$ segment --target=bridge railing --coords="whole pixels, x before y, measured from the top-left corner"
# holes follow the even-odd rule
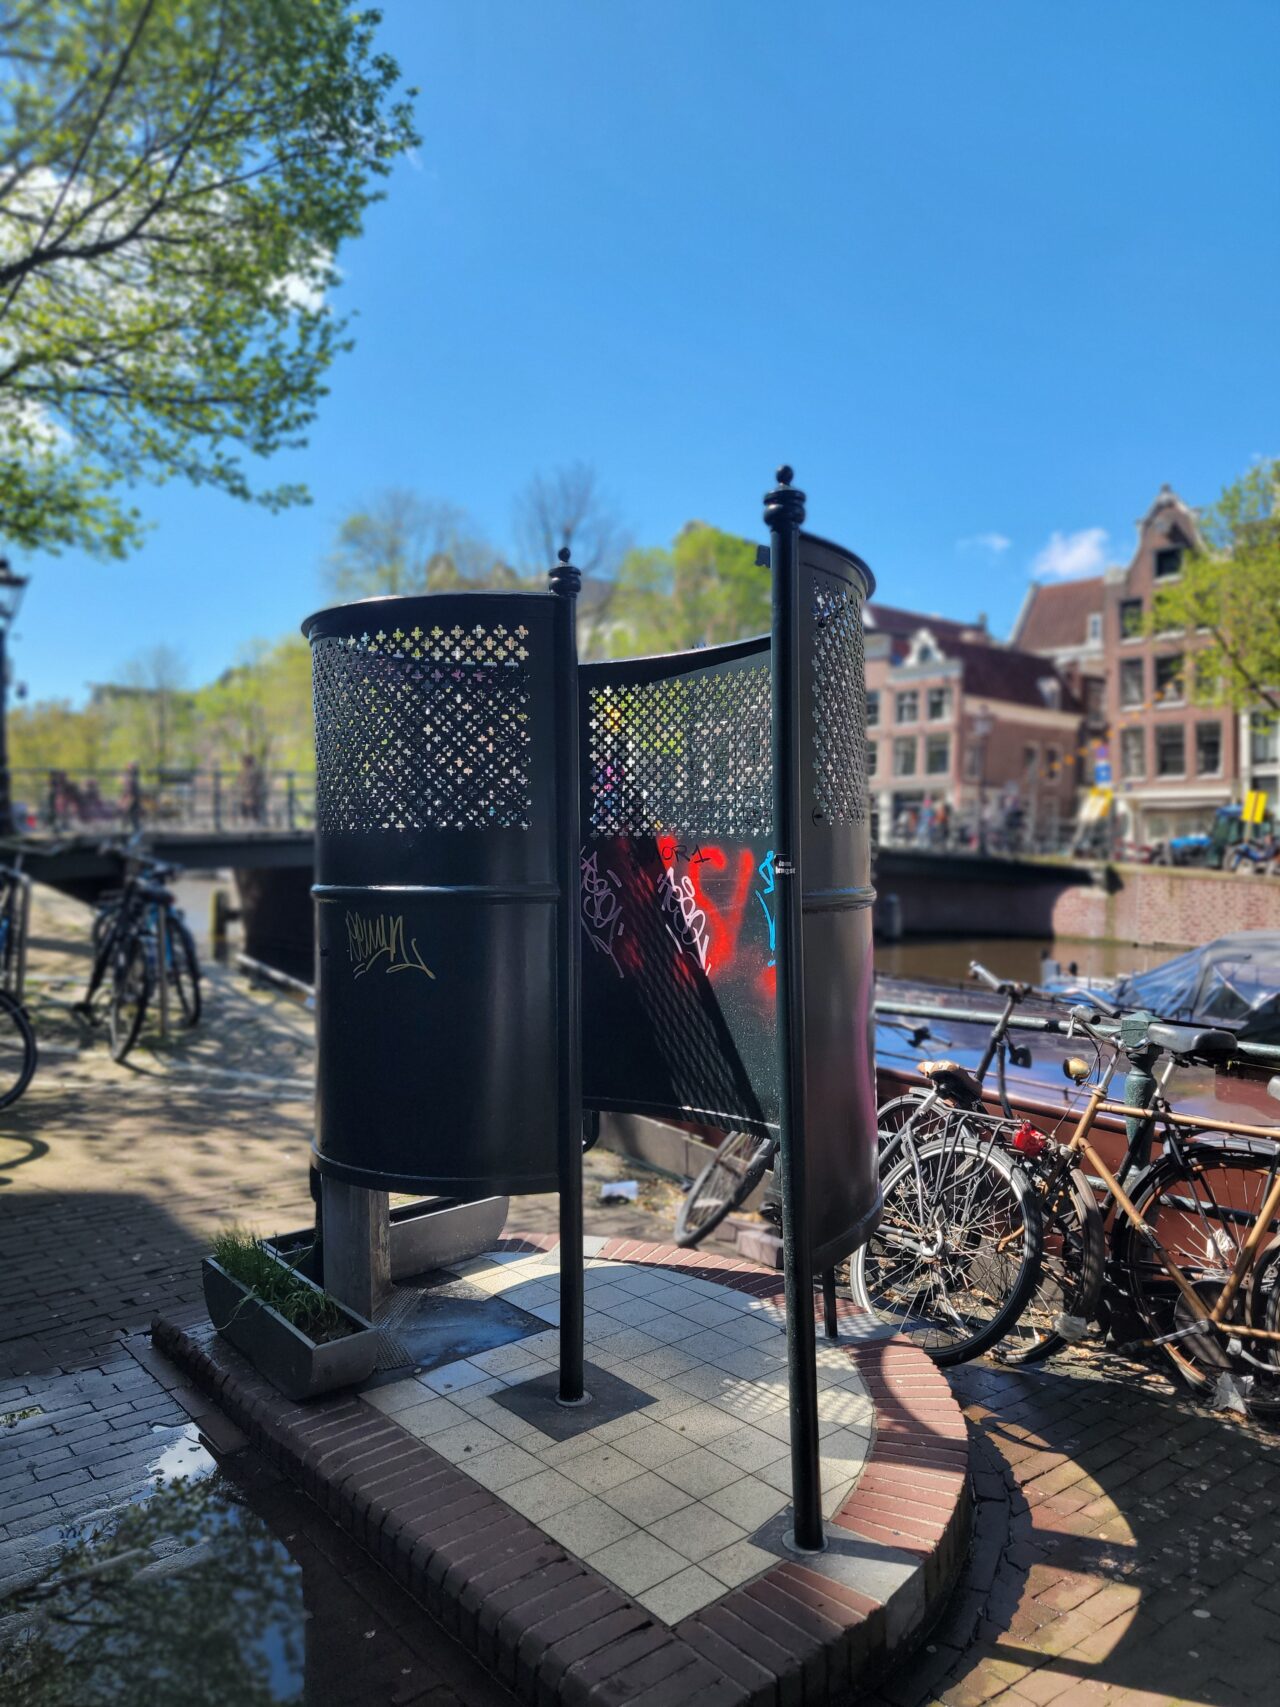
[[[302,831],[314,826],[315,782],[314,772],[252,769],[187,768],[46,770],[16,767],[9,772],[16,828],[24,834],[65,834],[80,831],[127,832],[138,828],[204,831]]]

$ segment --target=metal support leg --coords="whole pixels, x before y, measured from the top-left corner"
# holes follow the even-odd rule
[[[156,942],[160,1029],[162,1043],[169,1041],[169,1013],[170,999],[168,914],[165,906],[159,905],[156,909]]]
[[[827,1269],[822,1276],[823,1292],[825,1337],[829,1341],[838,1341],[839,1336],[837,1309],[836,1275],[834,1269]]]

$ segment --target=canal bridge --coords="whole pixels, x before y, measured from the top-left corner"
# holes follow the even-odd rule
[[[878,894],[878,927],[884,936],[991,936],[1047,938],[1054,934],[1054,913],[1063,894],[1071,889],[1107,887],[1108,868],[1062,860],[955,851],[886,847],[877,850],[874,878]],[[314,839],[312,829],[245,825],[217,828],[213,823],[170,820],[141,826],[138,841],[148,854],[191,871],[233,873],[248,954],[272,964],[295,966],[309,955],[312,936],[311,886],[314,866]],[[88,903],[119,882],[126,830],[116,826],[30,834],[0,841],[0,859],[11,864],[18,855],[31,878]]]

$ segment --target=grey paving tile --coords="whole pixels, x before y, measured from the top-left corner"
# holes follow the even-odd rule
[[[468,1417],[464,1422],[441,1430],[430,1436],[432,1449],[465,1469],[465,1459],[472,1454],[477,1455],[508,1444],[502,1436],[475,1419]],[[404,1421],[404,1415],[398,1420]]]
[[[746,1540],[735,1542],[719,1552],[709,1555],[701,1561],[702,1569],[714,1576],[728,1588],[739,1587],[777,1564],[778,1557]]]
[[[699,1447],[661,1468],[663,1476],[694,1497],[701,1498],[741,1478],[742,1471],[706,1448]]]
[[[691,1503],[692,1495],[649,1470],[607,1491],[603,1499],[637,1525],[644,1527]]]
[[[710,1403],[701,1403],[672,1418],[666,1426],[691,1444],[702,1445],[710,1444],[721,1437],[736,1430],[738,1421],[728,1412]]]
[[[544,1468],[539,1459],[517,1445],[509,1443],[467,1457],[462,1465],[467,1475],[482,1486],[494,1491],[500,1491],[512,1483],[526,1479],[538,1473]]]
[[[776,1489],[752,1476],[745,1477],[706,1497],[705,1504],[749,1533],[770,1520],[789,1502],[789,1493]]]
[[[692,1563],[747,1537],[745,1529],[704,1503],[699,1502],[680,1509],[648,1526],[648,1532],[681,1554]]]
[[[679,1416],[672,1418],[669,1423],[653,1423],[625,1437],[619,1443],[619,1450],[639,1465],[649,1468],[658,1468],[690,1450],[690,1442],[676,1432]]]
[[[557,1467],[564,1475],[588,1492],[598,1494],[634,1477],[637,1463],[616,1446],[596,1445],[590,1450],[559,1463]],[[621,1444],[625,1449],[626,1439]]]
[[[571,1552],[584,1559],[603,1548],[639,1531],[624,1515],[598,1498],[593,1496],[539,1519],[539,1525],[543,1531]]]
[[[464,1358],[425,1373],[421,1378],[422,1384],[438,1394],[446,1394],[488,1379],[486,1373]]]
[[[691,1566],[634,1597],[656,1618],[669,1625],[673,1625],[721,1597],[726,1591],[723,1584],[698,1566]]]
[[[418,1439],[425,1440],[449,1428],[458,1426],[470,1420],[466,1414],[444,1397],[426,1398],[417,1405],[397,1412],[394,1420]]]
[[[544,1469],[533,1476],[504,1488],[501,1499],[535,1523],[583,1500],[581,1488],[554,1469]]]
[[[752,1472],[786,1454],[788,1450],[787,1442],[762,1429],[745,1425],[709,1443],[711,1450],[745,1472]]]
[[[635,1596],[685,1569],[687,1562],[680,1554],[648,1534],[638,1532],[611,1544],[592,1554],[587,1561],[626,1593]]]

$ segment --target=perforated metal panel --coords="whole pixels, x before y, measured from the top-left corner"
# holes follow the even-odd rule
[[[679,834],[749,838],[768,835],[771,820],[770,713],[770,672],[767,664],[757,663],[642,682],[616,682],[590,687],[587,730],[590,789],[590,829],[593,836]]]
[[[530,712],[528,629],[478,625],[317,638],[313,641],[313,685],[317,756],[317,821],[320,831],[337,833],[529,827],[532,807],[528,754],[533,737]]]
[[[438,1192],[461,1198],[553,1188],[557,1183],[569,1039],[557,938],[571,900],[560,882],[557,784],[566,762],[556,745],[556,662],[567,634],[567,607],[549,593],[452,592],[366,601],[318,612],[303,625],[312,646],[317,758],[316,882],[317,1164],[327,1176],[370,1190]]]
[[[862,823],[868,812],[865,668],[861,592],[816,574],[811,581],[813,633],[811,688],[813,724],[813,785],[818,818],[832,824]]]

